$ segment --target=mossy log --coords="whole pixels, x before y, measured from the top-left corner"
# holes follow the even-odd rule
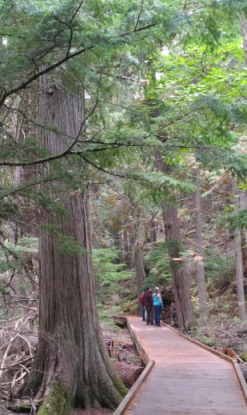
[[[117,316],[113,316],[112,318],[117,326],[121,328],[127,327],[126,326],[126,321],[122,318]]]
[[[126,363],[117,361],[113,363],[120,376],[125,386],[129,388],[132,387],[144,369],[143,367],[135,366],[131,366]]]
[[[116,345],[122,348],[122,349],[126,349],[134,347],[134,342],[132,341],[121,340],[117,340],[116,343]]]

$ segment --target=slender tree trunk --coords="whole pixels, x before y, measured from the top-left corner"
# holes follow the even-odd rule
[[[123,244],[125,255],[125,259],[124,261],[128,269],[130,269],[134,266],[133,261],[133,255],[134,249],[133,251],[132,236],[132,229],[130,230],[131,229],[126,230],[125,228],[124,232],[123,237],[124,235],[124,244]]]
[[[237,228],[234,232],[235,254],[236,279],[237,287],[237,297],[238,301],[239,315],[240,321],[246,321],[245,302],[244,288],[243,281],[243,269],[242,256],[241,241],[242,243],[241,237],[241,233]]]
[[[190,286],[189,277],[186,267],[182,265],[181,248],[181,242],[180,231],[178,221],[177,211],[175,207],[169,204],[163,203],[163,216],[167,246],[170,259],[170,266],[172,275],[174,296],[179,328],[183,331],[187,331],[191,325],[194,319],[189,286]]]
[[[156,215],[156,212],[152,212],[151,215],[150,219],[147,222],[148,226],[149,234],[150,243],[153,243],[157,241],[157,237],[155,225],[155,221],[154,219]]]
[[[242,254],[243,270],[243,274],[245,280],[247,277],[247,232],[246,230],[242,230],[241,232],[242,248]],[[247,192],[245,191],[240,191],[239,189],[240,202],[240,206],[241,210],[246,210],[247,208]]]
[[[138,299],[140,299],[140,296],[143,290],[143,284],[145,277],[145,272],[143,262],[142,248],[141,244],[137,242],[135,245],[135,261],[136,277],[137,289]],[[138,302],[138,313],[140,313],[141,309],[141,305],[139,300]]]
[[[119,232],[115,231],[115,233],[113,235],[114,241],[114,245],[119,253],[119,257],[114,259],[113,262],[113,263],[118,264],[122,263],[121,262],[121,239],[120,239],[121,237]]]
[[[198,286],[199,302],[200,314],[199,318],[200,326],[205,326],[207,319],[207,302],[206,287],[205,274],[203,252],[202,230],[201,219],[201,205],[200,182],[200,172],[198,168],[196,171],[196,182],[197,186],[195,194],[195,228],[196,242],[197,264],[197,278]]]
[[[247,65],[247,21],[245,16],[243,12],[240,17],[240,21],[242,33],[243,39],[243,48],[245,55],[245,62]]]
[[[120,402],[126,390],[111,363],[101,334],[95,302],[95,290],[92,267],[91,252],[91,241],[88,206],[88,193],[85,187],[73,192],[69,192],[70,186],[61,181],[56,181],[52,196],[55,205],[59,195],[59,202],[68,214],[62,215],[46,211],[40,238],[39,333],[39,340],[33,368],[26,384],[21,392],[22,396],[33,396],[35,400],[45,399],[38,413],[44,415],[67,415],[71,405],[86,408],[102,406],[114,409]],[[41,132],[42,144],[54,154],[64,151],[74,140],[81,128],[83,122],[84,112],[82,97],[75,92],[68,92],[64,85],[55,85],[51,94],[51,85],[47,85],[47,79],[43,78],[40,107],[41,123],[47,125],[47,130]],[[51,174],[53,170],[62,168],[56,163],[45,166],[43,173],[47,172]],[[76,159],[67,167],[75,169]]]
[[[19,119],[17,110],[20,104],[21,100],[21,99],[18,95],[13,101],[12,106],[13,110],[14,110],[12,114],[12,126],[13,136],[16,142],[18,143],[20,139],[20,137],[21,123]],[[12,222],[10,227],[9,234],[9,240],[12,244],[16,245],[18,241],[19,231],[18,227],[16,222]],[[17,166],[14,170],[13,177],[13,183],[16,187],[17,186],[21,183],[22,175],[22,170],[23,170],[21,166]]]
[[[242,244],[241,233],[239,229],[235,229],[234,233],[235,255],[236,277],[237,291],[237,295],[240,321],[246,321],[245,302],[245,297],[243,279],[244,279],[243,272],[242,246]],[[234,180],[234,178],[232,182],[233,191],[234,197],[235,195],[234,204],[239,204],[239,192],[236,184]]]
[[[245,63],[247,66],[247,21],[244,13],[242,13],[240,17],[240,22],[243,40],[243,48],[245,56]],[[246,279],[247,275],[247,233],[244,229],[241,236],[242,248],[243,272],[243,274]],[[240,191],[240,205],[241,209],[247,209],[247,196],[246,191]]]
[[[165,202],[162,203],[163,212],[163,218],[167,245],[173,282],[173,289],[175,301],[178,323],[180,330],[184,331],[188,330],[194,320],[193,310],[191,301],[189,276],[186,267],[182,265],[181,250],[181,240],[178,216],[177,215],[177,210],[175,206]],[[157,169],[165,174],[169,173],[168,168],[164,162],[161,154],[156,152],[156,159]]]

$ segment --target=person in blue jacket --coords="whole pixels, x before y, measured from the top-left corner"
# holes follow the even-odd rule
[[[161,312],[163,308],[163,303],[159,288],[160,287],[155,287],[154,290],[153,298],[154,314],[155,326],[160,327],[160,322]]]

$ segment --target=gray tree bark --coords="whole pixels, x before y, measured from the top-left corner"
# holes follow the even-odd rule
[[[239,314],[240,321],[246,321],[245,300],[244,286],[243,279],[244,281],[243,269],[242,246],[241,230],[235,228],[234,233],[235,255],[236,280],[237,288],[237,295]],[[233,192],[235,198],[233,203],[239,205],[240,201],[239,200],[239,192],[236,183],[233,178],[232,184]]]
[[[44,224],[40,233],[39,336],[38,346],[33,368],[25,386],[19,393],[23,396],[31,396],[36,400],[44,400],[38,413],[45,415],[68,415],[71,406],[87,408],[101,406],[114,409],[120,402],[126,390],[112,365],[104,342],[102,338],[95,302],[95,288],[92,268],[91,251],[91,239],[88,206],[88,192],[86,186],[70,191],[71,186],[61,179],[53,184],[52,196],[55,205],[58,201],[67,213],[63,215],[59,215],[49,209],[44,212]],[[84,109],[82,95],[77,91],[69,92],[63,84],[55,84],[52,89],[46,78],[43,78],[40,96],[40,122],[48,127],[40,132],[42,145],[53,154],[61,153],[70,145],[80,132],[84,119]],[[42,174],[52,174],[54,170],[62,173],[61,164],[57,162],[45,165]],[[84,168],[77,159],[63,161],[75,174],[77,169]]]
[[[243,276],[245,280],[247,276],[247,231],[243,229],[241,232],[242,248],[242,254],[243,272]],[[240,209],[242,210],[246,210],[247,208],[247,192],[244,190],[239,190],[240,204]]]
[[[167,244],[173,283],[173,290],[175,301],[176,311],[178,320],[178,324],[181,331],[187,331],[194,320],[193,310],[191,301],[189,276],[185,265],[183,265],[183,260],[181,256],[181,239],[179,223],[176,206],[169,203],[163,202],[162,206],[163,212],[163,217],[166,239]],[[169,169],[164,162],[161,154],[156,152],[156,161],[157,169],[165,174],[169,174]]]
[[[156,213],[155,212],[151,212],[150,218],[148,219],[147,224],[149,232],[149,235],[150,243],[153,243],[157,241],[157,237],[155,225],[155,221],[154,219],[156,215]]]
[[[206,285],[204,264],[203,251],[202,229],[201,216],[201,204],[200,181],[200,172],[198,168],[196,171],[196,184],[197,186],[195,194],[195,229],[196,243],[197,265],[197,279],[199,299],[199,310],[200,308],[199,322],[202,327],[206,325],[208,312],[207,308],[207,304]]]
[[[137,242],[135,245],[135,263],[136,275],[136,279],[137,289],[138,299],[140,299],[140,296],[143,290],[143,284],[145,277],[145,273],[143,261],[142,248],[141,244]],[[140,301],[138,301],[138,311],[140,314],[141,306]]]
[[[247,21],[245,16],[243,12],[240,17],[240,21],[242,34],[243,38],[243,48],[245,55],[245,62],[247,65]]]

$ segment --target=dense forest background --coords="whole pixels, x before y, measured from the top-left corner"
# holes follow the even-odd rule
[[[111,316],[126,313],[140,314],[139,297],[145,287],[160,286],[164,302],[163,321],[214,347],[232,346],[244,361],[247,353],[244,340],[246,331],[247,225],[246,149],[247,113],[247,9],[245,1],[117,1],[8,1],[0,0],[0,169],[0,313],[2,338],[0,380],[5,385],[10,385],[10,396],[4,385],[1,396],[2,402],[11,401],[15,411],[31,404],[39,407],[39,414],[68,415],[71,406],[86,408],[98,406],[114,409],[127,392],[109,358],[99,326],[112,323]],[[9,369],[14,364],[12,345],[27,335],[23,343],[32,351],[32,337],[39,339],[32,367],[12,373]]]

